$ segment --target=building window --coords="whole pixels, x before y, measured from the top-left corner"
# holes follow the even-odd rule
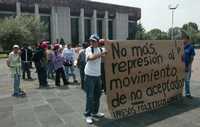
[[[102,37],[103,32],[102,34],[103,30],[102,31],[103,27],[103,21],[101,20],[97,20],[97,33],[101,39],[103,36]]]
[[[79,42],[79,19],[77,18],[71,18],[71,39],[73,44],[78,44]]]
[[[136,23],[134,22],[129,22],[128,25],[128,40],[134,40],[135,39],[136,31]]]
[[[50,37],[51,33],[51,21],[50,16],[41,16],[40,19],[40,21],[44,23],[45,27],[46,28],[42,34],[42,39],[47,40],[51,41],[49,40],[51,40],[51,35]]]
[[[91,34],[91,19],[85,19],[85,41],[87,42]]]
[[[108,38],[111,40],[113,40],[113,22],[114,21],[110,20],[108,26]]]

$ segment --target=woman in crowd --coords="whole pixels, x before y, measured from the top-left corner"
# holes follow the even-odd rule
[[[57,87],[60,87],[60,78],[62,77],[64,84],[64,85],[68,85],[68,83],[65,76],[63,65],[64,61],[64,57],[63,57],[61,52],[60,50],[61,48],[59,44],[55,44],[54,47],[53,61],[54,67],[56,73],[56,77],[55,84]]]
[[[65,67],[65,72],[67,80],[67,81],[69,80],[69,76],[73,76],[73,79],[74,83],[77,83],[76,76],[74,72],[74,68],[75,54],[75,50],[73,49],[71,44],[68,44],[66,48],[64,48],[63,53],[63,54],[65,61],[65,65],[64,63]]]
[[[48,46],[47,55],[48,64],[47,67],[47,74],[49,79],[53,79],[54,77],[54,72],[53,59],[53,54],[52,47],[50,46]]]

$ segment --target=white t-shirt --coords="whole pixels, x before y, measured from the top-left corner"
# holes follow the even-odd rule
[[[87,59],[90,55],[97,54],[101,53],[101,50],[98,48],[94,48],[93,47],[94,51],[92,54],[92,49],[93,48],[89,47],[87,48],[85,54],[86,52],[86,58],[87,64],[86,62],[85,70],[84,70],[86,75],[93,76],[101,76],[101,58],[100,58],[93,60],[87,60]]]

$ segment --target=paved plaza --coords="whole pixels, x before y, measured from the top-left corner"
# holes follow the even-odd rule
[[[85,100],[85,95],[78,84],[72,84],[67,88],[54,88],[54,82],[50,80],[49,81],[52,88],[50,89],[38,89],[38,84],[37,80],[33,81],[22,81],[23,87],[27,93],[27,98],[19,98],[11,97],[12,86],[11,85],[9,75],[9,71],[5,64],[5,60],[0,60],[0,127],[89,127],[154,127],[200,127],[200,66],[200,51],[197,51],[197,53],[193,67],[193,73],[192,80],[191,89],[194,99],[188,99],[184,97],[182,100],[176,103],[152,112],[144,113],[126,119],[120,120],[112,120],[109,115],[106,103],[106,98],[103,94],[102,98],[100,111],[105,113],[105,118],[101,119],[96,119],[93,125],[86,125],[83,115]],[[32,69],[33,77],[36,78],[35,70]]]

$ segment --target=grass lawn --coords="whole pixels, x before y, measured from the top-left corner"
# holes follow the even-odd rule
[[[6,54],[0,54],[0,59],[3,58],[7,58],[9,56]]]

